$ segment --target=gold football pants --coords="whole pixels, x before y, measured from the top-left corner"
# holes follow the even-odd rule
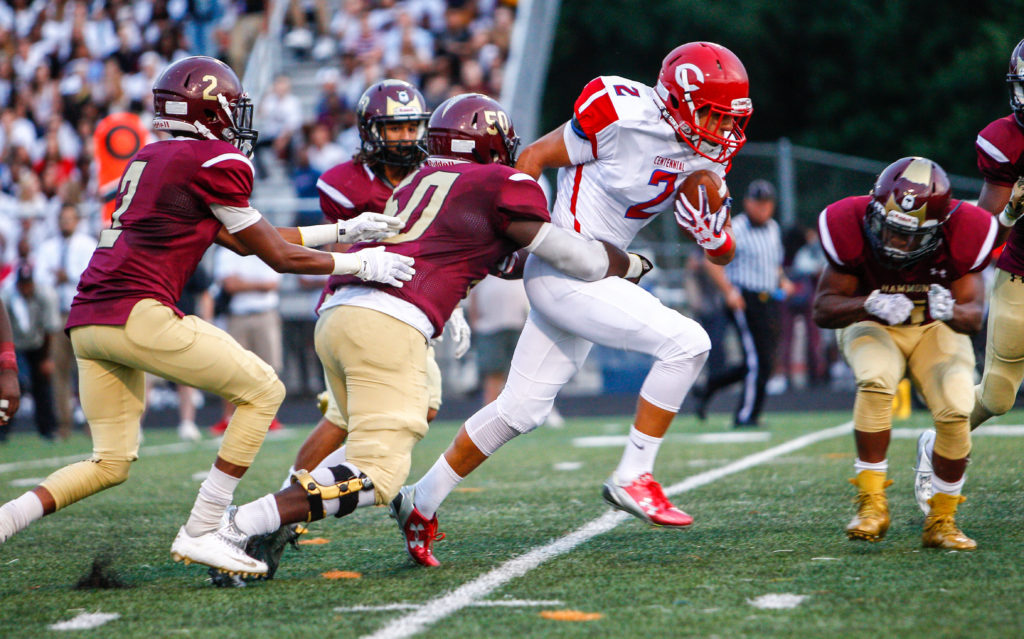
[[[93,451],[92,459],[67,466],[49,476],[41,484],[54,496],[58,509],[127,479],[129,464],[138,458],[140,422],[145,406],[145,372],[214,393],[232,402],[237,408],[229,424],[218,454],[224,461],[241,466],[250,466],[285,394],[283,385],[269,365],[241,347],[230,335],[195,316],[180,318],[171,309],[152,299],[137,302],[124,326],[90,325],[71,329],[71,340],[78,363],[81,404],[92,433]]]
[[[406,480],[410,469],[412,448],[427,432],[426,416],[429,398],[427,378],[427,341],[422,333],[404,322],[374,310],[352,306],[337,306],[322,312],[315,329],[315,347],[324,368],[329,390],[336,401],[341,424],[347,424],[346,459],[373,480],[377,505],[389,503]]]
[[[987,335],[984,370],[981,382],[976,388],[976,400],[979,404],[978,410],[985,419],[993,415],[1001,415],[1009,411],[1013,406],[1024,376],[1024,277],[1012,275],[1002,269],[996,269],[996,276],[991,296],[987,324]]]
[[[943,322],[935,322],[922,326],[888,326],[872,321],[863,321],[842,329],[838,335],[845,359],[853,371],[858,388],[854,411],[854,428],[864,432],[876,432],[891,428],[892,398],[902,378],[907,375],[920,391],[933,417],[936,429],[935,451],[948,459],[963,459],[971,451],[968,418],[974,403],[973,388],[974,355],[968,336],[955,332]]]

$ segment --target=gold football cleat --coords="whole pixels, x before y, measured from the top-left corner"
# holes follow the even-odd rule
[[[967,499],[963,496],[951,495],[936,492],[928,502],[931,508],[924,524],[924,530],[922,536],[922,547],[939,548],[954,550],[973,550],[977,548],[977,543],[966,535],[956,526],[955,515],[958,505]]]
[[[892,484],[892,480],[886,480],[886,473],[881,471],[863,470],[857,476],[848,481],[859,488],[857,497],[858,507],[857,512],[846,528],[848,538],[855,540],[879,541],[885,536],[890,524],[890,518],[885,488]]]

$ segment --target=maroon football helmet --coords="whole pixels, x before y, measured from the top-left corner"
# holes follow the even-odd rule
[[[496,163],[513,166],[520,141],[515,132],[510,116],[498,102],[482,94],[470,93],[451,97],[436,108],[428,123],[427,141],[429,153],[433,156],[467,160],[482,164]]]
[[[745,129],[753,110],[750,98],[748,77],[742,62],[728,49],[712,42],[691,42],[675,48],[664,58],[655,88],[662,116],[691,148],[700,155],[716,162],[728,162],[746,142]],[[722,119],[731,115],[733,125],[731,130],[722,129]]]
[[[922,157],[905,157],[891,164],[879,175],[872,190],[865,221],[866,234],[877,257],[890,267],[904,268],[926,257],[938,248],[942,239],[942,227],[952,214],[950,182],[945,172],[937,163]]]
[[[250,156],[259,132],[252,128],[253,106],[235,72],[222,61],[206,56],[194,56],[181,59],[169,65],[155,81],[153,87],[155,115],[153,128],[204,139],[217,139],[229,142]]]
[[[1009,68],[1006,80],[1009,85],[1010,99],[1010,105],[1014,113],[1017,117],[1019,121],[1024,121],[1024,38],[1016,46],[1011,54],[1009,62]]]
[[[364,155],[368,160],[396,166],[416,167],[426,158],[425,137],[425,127],[429,114],[425,107],[425,99],[417,88],[405,81],[390,79],[372,84],[362,95],[357,105],[358,127]],[[385,125],[408,121],[416,122],[418,126],[418,137],[414,140],[387,141],[385,134]]]

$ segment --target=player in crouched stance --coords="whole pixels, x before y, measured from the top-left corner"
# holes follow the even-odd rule
[[[972,551],[977,545],[958,528],[955,519],[971,445],[968,421],[974,402],[974,358],[968,334],[980,330],[984,307],[984,286],[980,272],[987,265],[997,233],[996,222],[986,210],[952,198],[948,178],[941,167],[926,158],[910,157],[893,162],[878,177],[870,195],[845,198],[827,207],[819,217],[819,234],[829,263],[819,281],[813,312],[819,327],[839,329],[839,343],[856,379],[857,391],[853,412],[857,458],[855,463],[858,509],[846,529],[849,538],[876,542],[884,537],[891,522],[885,488],[892,483],[886,476],[892,416],[892,397],[905,374],[917,385],[934,417],[935,431],[933,491],[921,541],[923,546]]]
[[[427,134],[429,157],[424,166],[404,179],[388,200],[384,212],[402,221],[400,234],[375,244],[390,253],[416,258],[417,273],[402,289],[372,286],[351,278],[331,277],[331,293],[321,307],[314,340],[331,391],[348,432],[342,464],[327,456],[316,469],[296,469],[292,486],[241,506],[223,531],[228,537],[265,535],[293,523],[347,515],[359,507],[392,502],[408,475],[412,448],[427,432],[428,383],[427,366],[428,339],[439,335],[453,310],[470,288],[521,248],[573,277],[593,281],[615,276],[638,278],[651,267],[647,261],[600,241],[589,239],[551,224],[543,191],[532,177],[512,168],[518,143],[508,114],[496,101],[479,94],[464,94],[446,100],[431,114]],[[276,557],[265,555],[273,565]]]
[[[201,486],[189,518],[174,540],[170,551],[175,560],[199,563],[230,573],[265,574],[268,566],[242,552],[243,537],[231,535],[222,522],[238,481],[251,464],[284,396],[284,387],[270,367],[221,330],[195,316],[184,316],[174,305],[206,250],[215,241],[239,252],[254,253],[278,271],[311,274],[352,274],[359,278],[400,286],[413,275],[412,259],[375,250],[346,254],[315,251],[304,247],[332,243],[352,228],[348,223],[276,230],[249,203],[255,170],[248,156],[258,133],[251,128],[252,106],[235,73],[224,63],[209,57],[188,57],[171,64],[154,83],[155,128],[175,137],[148,145],[133,157],[121,179],[111,228],[104,230],[72,304],[67,325],[80,373],[80,396],[93,438],[93,457],[57,470],[34,489],[0,507],[0,544],[41,517],[126,480],[131,463],[137,459],[146,372],[220,395],[237,405],[212,468]],[[362,219],[361,228],[386,233],[387,222],[375,221],[367,226]]]

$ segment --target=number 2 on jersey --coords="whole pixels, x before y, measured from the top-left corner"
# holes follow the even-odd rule
[[[401,211],[397,211],[398,203],[397,198],[393,197],[389,198],[385,207],[384,214],[397,217],[402,220],[404,227],[415,212],[422,207],[422,212],[416,222],[407,230],[394,236],[381,241],[385,243],[398,243],[415,240],[423,234],[434,220],[441,206],[447,197],[455,181],[461,175],[457,173],[438,171],[424,177],[417,185]],[[431,188],[432,192],[424,207],[423,201]],[[396,190],[402,187],[401,183]]]
[[[650,207],[658,205],[665,201],[674,191],[674,185],[677,178],[678,174],[659,169],[653,171],[649,181],[649,185],[655,186],[659,184],[664,184],[663,190],[655,197],[647,201],[633,205],[626,212],[625,217],[631,219],[646,219],[656,214],[656,212],[644,210]]]
[[[113,212],[112,217],[111,227],[101,231],[98,243],[98,248],[109,248],[115,243],[121,233],[121,226],[120,217],[129,207],[136,192],[142,172],[148,162],[142,161],[134,161],[128,167],[121,180],[119,192],[121,196],[121,205]]]

